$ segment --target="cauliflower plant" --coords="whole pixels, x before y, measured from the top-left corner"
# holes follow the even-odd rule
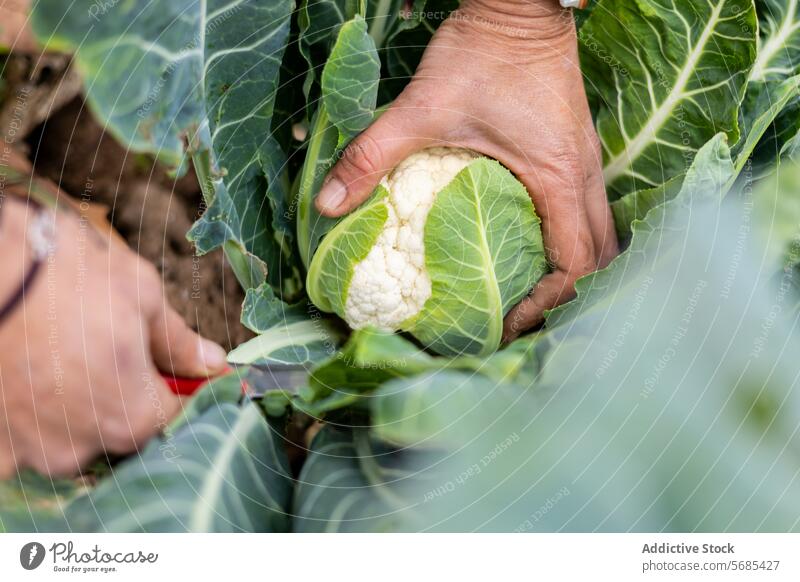
[[[466,150],[451,148],[433,148],[416,153],[405,160],[381,183],[388,193],[384,200],[388,215],[377,241],[365,259],[356,264],[345,306],[345,319],[353,329],[372,326],[382,330],[392,331],[402,326],[403,322],[420,312],[431,294],[431,281],[425,267],[424,226],[436,195],[444,187],[477,156]]]
[[[314,257],[308,273],[308,288],[311,299],[320,309],[337,313],[354,329],[373,327],[387,331],[406,330],[437,352],[449,355],[464,353],[487,354],[497,349],[501,338],[503,315],[526,294],[546,271],[540,224],[526,189],[500,164],[467,150],[454,148],[431,148],[410,156],[383,180],[370,201],[343,220],[326,236]]]

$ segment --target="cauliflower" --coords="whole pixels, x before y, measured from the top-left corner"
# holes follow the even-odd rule
[[[370,200],[345,218],[324,236],[312,260],[305,283],[310,298],[321,310],[338,314],[354,329],[370,327],[385,331],[406,330],[432,351],[445,355],[471,354],[486,355],[499,348],[505,313],[531,290],[547,269],[539,221],[526,188],[503,165],[465,149],[433,148],[414,153],[381,182]]]
[[[383,200],[388,212],[387,219],[375,245],[364,260],[356,264],[345,306],[345,319],[354,330],[369,326],[388,331],[396,330],[403,322],[419,313],[431,295],[431,282],[425,267],[424,229],[427,218],[437,193],[451,182],[459,172],[468,166],[478,156],[468,150],[452,148],[431,148],[414,154],[401,163],[382,183],[389,195]]]

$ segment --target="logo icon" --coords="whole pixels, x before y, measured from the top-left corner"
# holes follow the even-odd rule
[[[29,542],[23,546],[20,552],[20,562],[23,568],[27,570],[33,570],[40,566],[45,557],[45,549],[43,545],[37,542]]]

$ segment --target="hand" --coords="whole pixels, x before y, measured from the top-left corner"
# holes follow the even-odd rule
[[[438,145],[466,147],[502,162],[525,184],[543,221],[543,234],[553,272],[544,277],[529,296],[506,316],[504,335],[507,342],[543,320],[543,312],[573,297],[576,279],[608,264],[618,249],[602,176],[602,157],[585,94],[579,65],[575,26],[570,12],[559,9],[555,0],[464,0],[459,10],[443,23],[433,38],[411,83],[391,106],[372,126],[354,140],[331,172],[316,201],[319,211],[331,217],[347,214],[367,199],[383,176],[414,151]]]
[[[56,250],[46,259],[24,300],[0,326],[0,479],[12,475],[15,470],[30,467],[44,474],[70,475],[104,451],[121,454],[133,451],[166,426],[181,405],[159,376],[159,369],[187,377],[218,373],[226,365],[223,348],[196,335],[164,301],[159,277],[154,267],[143,261],[120,242],[105,240],[85,222],[79,222],[75,213],[60,210],[56,216]],[[0,293],[4,299],[17,287],[31,255],[25,242],[33,210],[20,201],[7,199],[3,204],[0,234],[6,278],[0,282]]]

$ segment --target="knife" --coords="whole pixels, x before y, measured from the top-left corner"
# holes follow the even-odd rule
[[[306,366],[289,364],[254,364],[242,365],[234,364],[219,375],[214,377],[188,378],[166,374],[161,375],[173,393],[179,396],[190,396],[194,394],[209,382],[224,375],[235,372],[240,376],[243,393],[253,399],[259,399],[271,392],[283,391],[294,395],[307,382],[309,370]]]

